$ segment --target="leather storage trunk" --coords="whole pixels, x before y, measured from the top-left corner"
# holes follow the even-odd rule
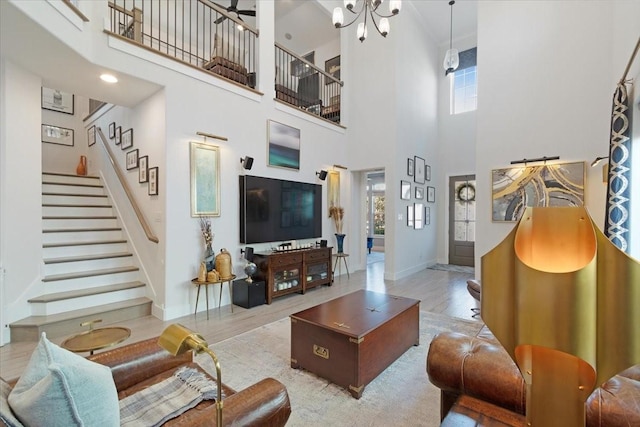
[[[410,347],[419,344],[419,301],[417,300],[361,290],[291,315],[291,367],[296,368],[303,368],[347,389],[356,398],[360,398],[366,386]]]

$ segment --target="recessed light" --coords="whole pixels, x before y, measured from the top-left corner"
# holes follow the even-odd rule
[[[100,75],[100,79],[108,83],[117,83],[118,81],[118,79],[114,76],[110,74],[105,74],[107,73]]]

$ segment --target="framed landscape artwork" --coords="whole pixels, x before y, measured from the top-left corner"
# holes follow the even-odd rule
[[[300,166],[300,130],[292,127],[272,120],[268,120],[268,166],[299,170]]]
[[[197,142],[191,142],[190,149],[191,196],[191,217],[210,216],[220,216],[220,192],[219,147],[214,145]]]
[[[585,162],[574,162],[570,163],[545,164],[536,166],[523,166],[492,170],[492,221],[518,221],[526,207],[579,206],[584,206]]]
[[[69,146],[74,146],[74,133],[73,129],[70,129],[52,125],[42,124],[41,137],[42,142],[50,143]]]

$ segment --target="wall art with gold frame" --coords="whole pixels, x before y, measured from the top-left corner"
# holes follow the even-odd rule
[[[564,163],[546,164],[531,166],[521,166],[492,170],[492,222],[514,222],[519,220],[526,207],[584,206],[585,161]]]
[[[190,149],[191,196],[191,217],[210,216],[216,217],[220,216],[220,187],[219,150],[218,146],[197,142],[190,142]]]

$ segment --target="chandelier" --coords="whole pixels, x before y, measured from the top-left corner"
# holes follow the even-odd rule
[[[452,39],[453,17],[453,5],[455,4],[455,0],[452,0],[448,2],[451,7],[450,24],[450,45],[445,55],[443,66],[445,70],[445,76],[453,72],[458,68],[459,64],[459,57],[458,50],[452,48]]]
[[[383,0],[362,0],[359,11],[353,11],[358,0],[344,0],[344,7],[353,14],[356,15],[352,21],[343,26],[344,16],[342,8],[336,7],[333,12],[333,23],[336,28],[343,28],[351,25],[364,13],[364,21],[358,24],[357,31],[357,37],[362,42],[367,38],[367,14],[370,15],[373,24],[378,32],[385,38],[389,32],[390,27],[388,18],[392,17],[398,14],[401,8],[401,0],[391,0],[388,2],[390,15],[384,15],[378,12],[378,8],[383,4]],[[379,22],[376,22],[375,16],[379,17]]]

